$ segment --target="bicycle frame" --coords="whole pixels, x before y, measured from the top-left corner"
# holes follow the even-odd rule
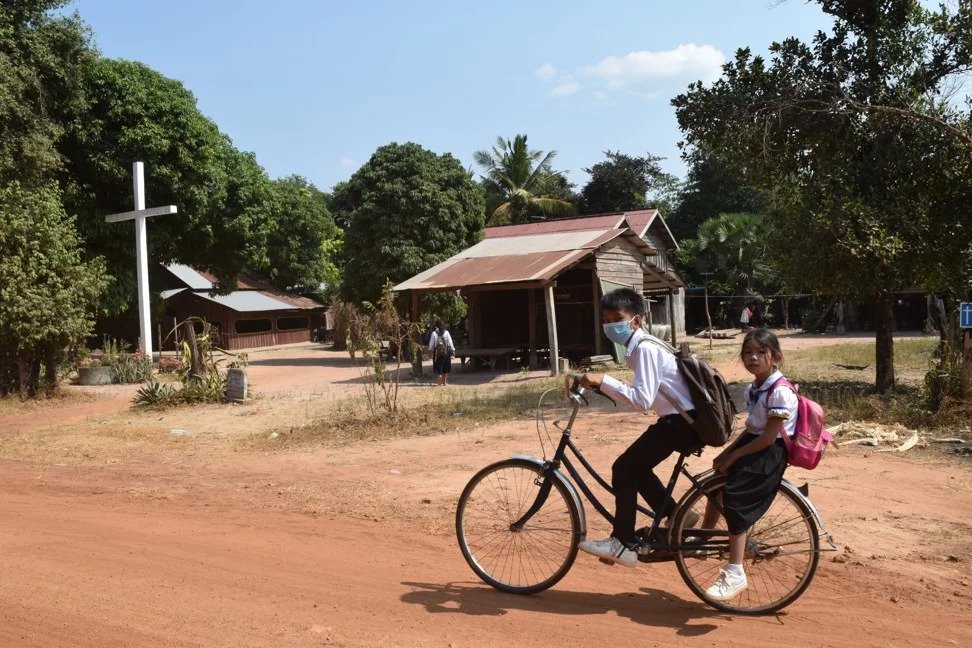
[[[541,463],[544,477],[535,500],[528,510],[517,520],[510,525],[511,530],[519,531],[544,505],[552,487],[551,475],[563,466],[574,481],[568,484],[573,488],[574,482],[599,514],[612,525],[615,518],[595,495],[568,455],[568,450],[592,478],[604,489],[613,495],[615,490],[600,475],[571,440],[572,430],[581,402],[580,394],[570,394],[573,405],[567,426],[561,429],[561,438],[552,459]],[[664,538],[657,538],[660,521],[654,512],[638,504],[636,509],[653,520],[641,548],[671,551],[687,548],[687,545],[671,544]],[[694,542],[690,547],[697,550],[718,550],[728,548],[728,532],[710,529],[693,529],[691,534],[707,542]],[[688,455],[681,452],[666,487],[666,496],[671,497],[680,474],[685,475],[696,488],[708,494],[702,482],[712,471],[706,471],[697,476],[690,473],[684,464]],[[726,541],[715,545],[706,541],[717,536],[725,537]],[[716,498],[708,498],[717,508],[720,514],[725,514],[721,504]]]

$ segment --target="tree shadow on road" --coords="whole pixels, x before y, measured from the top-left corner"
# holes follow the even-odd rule
[[[483,586],[449,583],[444,584],[403,582],[414,591],[401,595],[403,603],[423,605],[429,613],[456,613],[475,616],[501,616],[512,610],[568,615],[592,615],[612,612],[642,625],[674,628],[679,636],[702,636],[718,628],[715,623],[690,623],[699,620],[726,618],[722,614],[702,604],[679,599],[667,592],[647,587],[641,588],[639,593],[606,594],[552,590],[530,596],[503,593]]]

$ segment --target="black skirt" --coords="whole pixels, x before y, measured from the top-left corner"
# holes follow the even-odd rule
[[[740,534],[745,532],[768,511],[774,500],[781,483],[787,464],[788,453],[784,441],[778,438],[774,444],[759,452],[742,457],[730,467],[723,502],[729,531],[733,534]],[[759,435],[745,433],[732,445],[733,450],[759,439]]]
[[[451,372],[451,354],[446,354],[436,357],[433,361],[433,372],[437,375],[447,374]]]

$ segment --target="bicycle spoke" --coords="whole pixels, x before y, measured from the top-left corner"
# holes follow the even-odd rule
[[[492,585],[512,591],[534,591],[548,586],[564,574],[576,555],[576,513],[563,488],[555,482],[548,483],[549,491],[541,507],[516,531],[510,525],[521,518],[537,501],[543,482],[538,466],[514,461],[499,464],[479,474],[464,492],[457,514],[457,529],[464,555],[474,571]]]

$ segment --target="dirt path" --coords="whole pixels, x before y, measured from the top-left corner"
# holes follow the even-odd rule
[[[477,580],[460,557],[452,532],[455,499],[474,469],[517,451],[535,453],[538,445],[530,423],[517,422],[453,434],[339,448],[322,448],[258,455],[168,455],[168,462],[86,462],[64,465],[1,461],[5,479],[0,484],[0,646],[588,646],[592,636],[605,645],[886,646],[970,645],[970,523],[965,513],[972,504],[972,472],[967,464],[928,455],[902,457],[845,451],[811,474],[793,470],[790,479],[811,481],[811,495],[843,547],[851,547],[845,563],[825,558],[810,590],[783,614],[766,618],[736,618],[711,611],[692,596],[669,563],[629,570],[608,568],[582,555],[567,578],[552,590],[531,598],[499,594]],[[577,441],[597,466],[605,468],[646,419],[634,415],[604,414],[580,426]]]

